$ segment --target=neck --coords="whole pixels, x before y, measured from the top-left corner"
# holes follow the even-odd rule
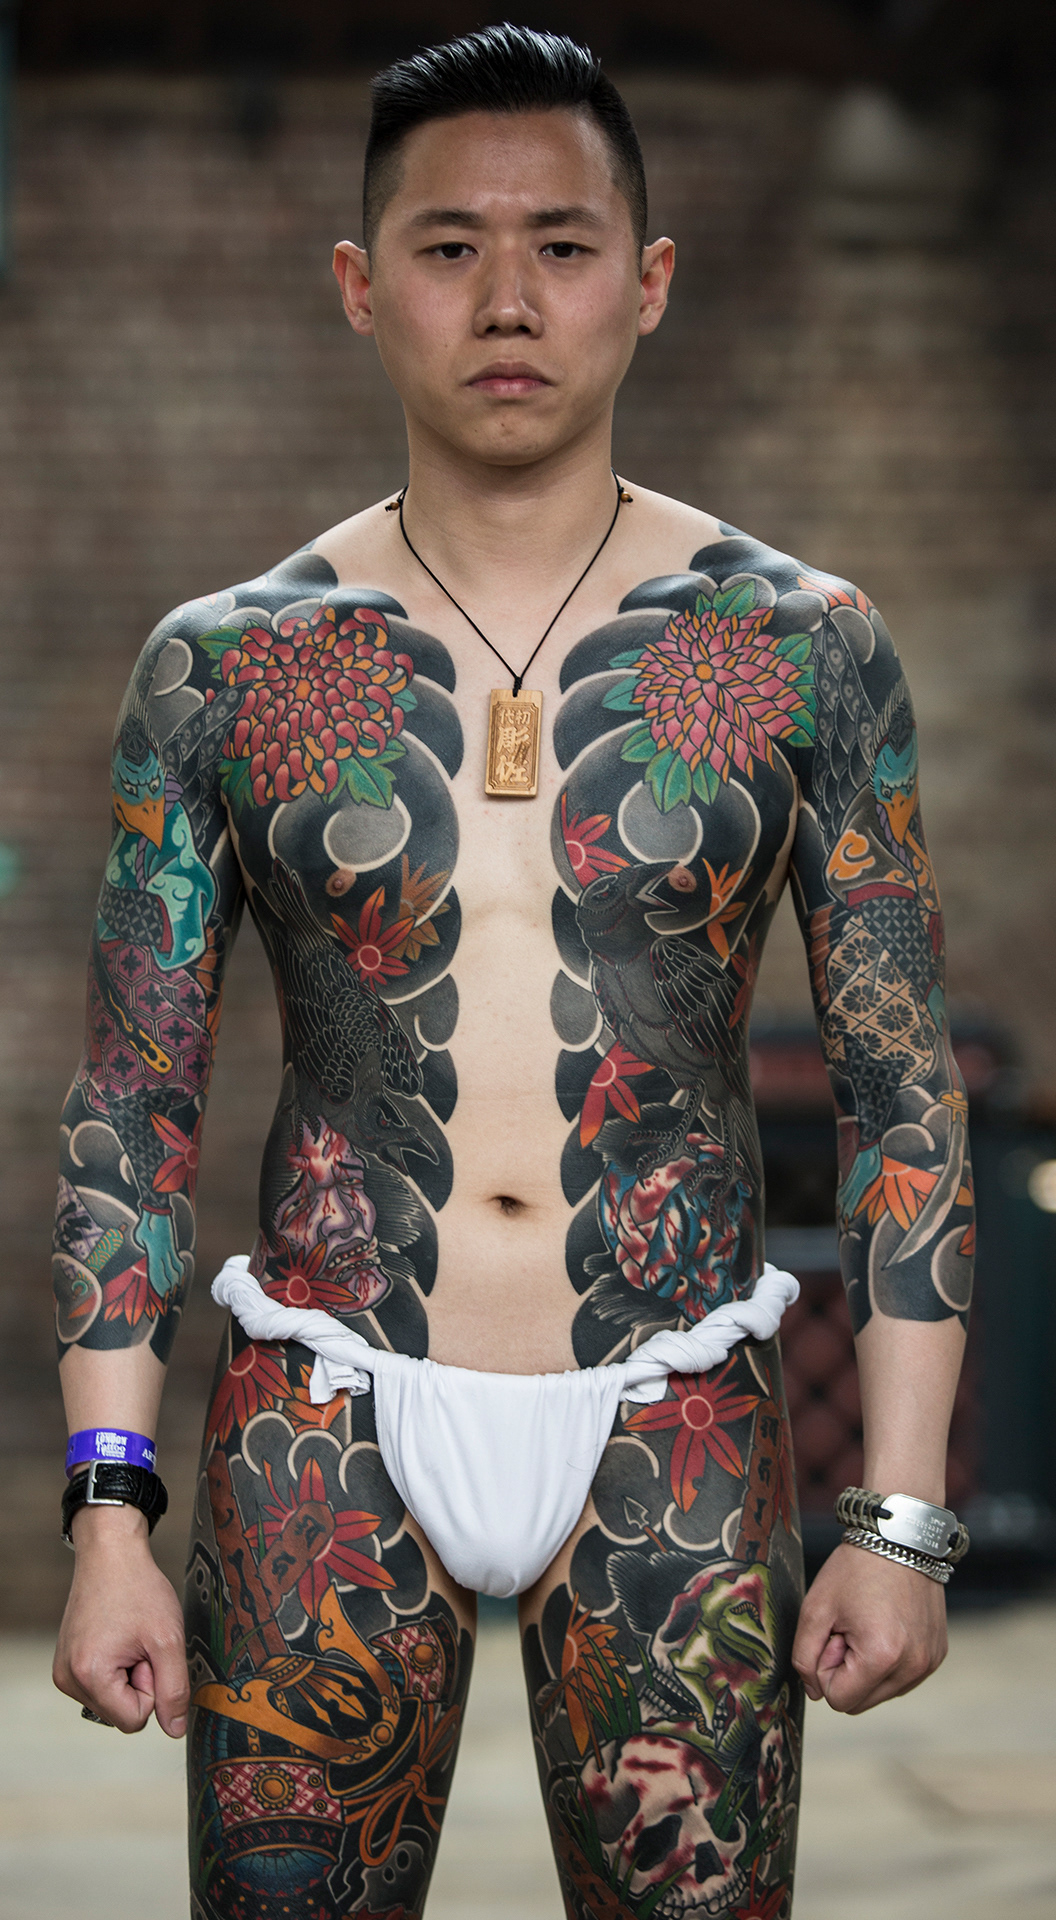
[[[595,434],[589,444],[566,447],[538,461],[512,467],[473,461],[412,433],[409,437],[409,480],[404,512],[408,534],[432,568],[456,594],[475,597],[479,603],[518,588],[551,598],[553,576],[572,572],[605,531],[614,505],[610,432]]]

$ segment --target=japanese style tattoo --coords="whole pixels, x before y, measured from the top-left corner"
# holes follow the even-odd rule
[[[855,1330],[876,1313],[926,1320],[966,1312],[973,1242],[964,1093],[948,1046],[940,907],[920,825],[915,728],[906,684],[884,623],[863,595],[728,530],[727,540],[695,556],[688,574],[647,582],[566,657],[554,744],[566,775],[554,819],[556,976],[551,1011],[562,1044],[556,1093],[570,1127],[560,1172],[570,1208],[567,1271],[581,1301],[573,1329],[580,1364],[603,1364],[658,1327],[690,1325],[751,1288],[763,1260],[763,1174],[749,1081],[748,1024],[763,941],[788,870],[806,941],[821,1038],[837,1104],[841,1161],[838,1232]],[[791,1911],[802,1719],[802,1691],[789,1661],[803,1585],[790,1438],[776,1343],[746,1343],[712,1376],[672,1376],[663,1402],[626,1412],[605,1453],[567,1579],[555,1583],[524,1639],[540,1775],[571,1920],[787,1919]]]
[[[561,1170],[566,1198],[577,1210],[566,1244],[569,1275],[580,1296],[575,1349],[583,1366],[609,1358],[629,1330],[694,1321],[750,1287],[762,1261],[763,1172],[751,1097],[747,1042],[752,996],[766,932],[788,870],[808,952],[819,1029],[838,1110],[841,1171],[839,1218],[841,1257],[856,1332],[877,1312],[923,1320],[967,1311],[973,1245],[965,1097],[949,1046],[944,996],[942,920],[920,819],[915,725],[907,686],[884,621],[861,593],[730,531],[729,539],[697,555],[688,574],[646,583],[626,598],[616,621],[585,638],[566,658],[554,745],[567,773],[552,836],[560,880],[552,914],[561,963],[551,1005],[563,1049],[556,1092],[571,1126]]]
[[[371,1342],[425,1355],[425,1305],[436,1270],[436,1216],[453,1177],[444,1128],[458,1093],[448,1043],[458,1012],[450,961],[458,942],[457,825],[449,787],[462,757],[449,656],[384,596],[336,594],[332,569],[309,552],[245,587],[178,610],[147,643],[118,722],[113,765],[114,836],[91,944],[88,1045],[65,1111],[55,1266],[60,1341],[104,1348],[146,1339],[167,1357],[192,1265],[195,1173],[227,952],[246,903],[272,960],[285,1037],[283,1086],[261,1166],[261,1226],[251,1265],[274,1299],[346,1315]],[[392,1912],[421,1906],[454,1757],[470,1664],[470,1638],[439,1593],[379,1456],[370,1400],[312,1406],[303,1350],[250,1343],[235,1324],[225,1341],[210,1407],[186,1593],[193,1701],[190,1739],[192,1903],[209,1920]]]
[[[889,634],[865,596],[729,530],[682,574],[646,582],[565,657],[553,740],[563,779],[552,823],[556,1101],[569,1129],[560,1167],[575,1358],[604,1365],[659,1328],[685,1326],[751,1290],[763,1262],[763,1173],[747,1063],[751,1000],[767,928],[790,872],[839,1116],[841,1253],[856,1330],[874,1314],[932,1320],[967,1310],[972,1246],[964,1097],[948,1045],[939,905],[919,818],[913,709]],[[440,1216],[455,1176],[446,1129],[457,1102],[458,820],[452,785],[463,757],[454,668],[447,651],[386,594],[344,587],[310,549],[252,583],[178,609],[147,642],[119,718],[113,758],[113,839],[91,940],[87,1046],[65,1109],[54,1267],[60,1344],[170,1352],[193,1262],[195,1177],[227,956],[246,905],[272,962],[284,1037],[283,1084],[264,1150],[253,1271],[275,1301],[336,1313],[374,1344],[424,1357]],[[313,1405],[305,1349],[250,1342],[235,1324],[225,1337],[208,1416],[188,1577],[192,1900],[197,1920],[335,1920],[347,1914],[415,1920],[424,1904],[468,1686],[472,1643],[383,1467],[369,1397]],[[711,1376],[673,1376],[663,1401],[623,1411],[604,1455],[567,1577],[544,1584],[524,1640],[541,1778],[570,1920],[788,1919],[794,1858],[802,1696],[789,1662],[803,1575],[778,1345],[746,1342]]]

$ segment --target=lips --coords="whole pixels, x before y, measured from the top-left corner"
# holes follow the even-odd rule
[[[484,369],[466,383],[474,389],[503,395],[525,394],[537,391],[550,384],[544,375],[526,363],[516,362],[498,362]]]

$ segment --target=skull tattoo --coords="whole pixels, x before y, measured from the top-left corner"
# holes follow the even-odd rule
[[[604,1748],[601,1768],[592,1760],[582,1774],[582,1785],[614,1883],[623,1883],[630,1872],[626,1896],[633,1906],[664,1889],[652,1911],[656,1920],[725,1915],[747,1887],[747,1873],[742,1860],[748,1831],[743,1818],[717,1810],[726,1780],[718,1766],[692,1744],[665,1734],[642,1732]]]

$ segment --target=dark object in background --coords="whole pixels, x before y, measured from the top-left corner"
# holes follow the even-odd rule
[[[954,1022],[952,1043],[969,1093],[971,1146],[978,1208],[977,1287],[966,1358],[951,1427],[947,1500],[971,1529],[972,1549],[950,1590],[952,1600],[1018,1587],[1056,1565],[1056,1446],[1048,1407],[1056,1362],[1056,1130],[1033,1122],[1018,1107],[1019,1079],[1008,1043],[996,1030]],[[863,1483],[860,1402],[849,1317],[839,1268],[834,1218],[837,1175],[835,1129],[823,1060],[813,1028],[775,1027],[753,1030],[752,1069],[766,1173],[768,1258],[799,1276],[803,1295],[785,1318],[782,1340],[809,1577],[841,1537],[832,1503],[843,1485]]]
[[[944,86],[972,82],[1013,92],[1038,84],[1052,60],[1056,26],[1051,0],[932,0],[924,5],[897,0],[741,0],[734,8],[718,0],[608,0],[564,0],[559,9],[537,0],[525,0],[513,12],[519,24],[566,33],[590,44],[607,65],[629,64],[762,74],[794,74],[831,82],[855,80],[889,85],[932,102]],[[391,0],[385,8],[369,10],[348,0],[33,0],[21,12],[20,59],[27,67],[54,70],[127,64],[156,69],[208,71],[263,59],[285,72],[329,73],[340,67],[376,67],[432,41],[454,38],[481,25],[481,10],[469,0]]]

